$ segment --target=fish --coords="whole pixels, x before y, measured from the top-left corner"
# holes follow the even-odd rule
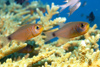
[[[22,5],[22,7],[26,7],[30,4],[29,0],[15,0],[16,3]]]
[[[69,16],[80,7],[81,3],[82,2],[78,2],[77,4],[70,9],[69,8],[70,12],[68,14]]]
[[[58,30],[54,32],[44,32],[44,34],[46,35],[47,38],[45,40],[48,41],[56,37],[61,38],[61,39],[70,39],[70,38],[74,38],[74,37],[80,36],[80,35],[84,35],[89,30],[89,23],[86,22],[83,22],[83,21],[69,22],[69,23],[64,24],[64,26]],[[60,24],[61,25],[61,24]],[[60,27],[61,27],[61,26]]]
[[[46,12],[46,9],[42,7],[38,7],[38,9],[44,13]],[[33,9],[35,13],[36,11],[37,13],[36,8]]]
[[[83,8],[85,5],[86,7],[87,3],[85,0],[82,5]]]
[[[87,19],[91,22],[93,22],[95,19],[95,17],[92,11],[89,15],[88,17],[87,15]]]
[[[28,8],[30,9],[26,9],[30,11],[31,12],[28,14],[34,15],[32,14],[37,12],[35,7],[33,10],[32,8]],[[41,7],[37,8],[41,11],[43,12],[41,13],[45,13],[46,11],[46,9]]]
[[[18,4],[22,4],[21,5],[26,1],[28,0],[16,0],[14,1]]]
[[[33,15],[34,11],[35,10],[30,9],[30,14]]]
[[[22,49],[17,52],[21,53],[32,53],[34,50],[34,46],[30,45],[28,45]]]
[[[44,14],[46,11],[46,9],[41,7],[39,7],[39,10],[43,12]]]
[[[59,7],[61,7],[60,13],[62,11],[69,6],[71,8],[78,2],[80,1],[78,0],[66,0],[63,2],[67,2],[67,3],[63,5],[59,5]]]
[[[5,5],[10,5],[10,4],[9,0],[5,2],[7,4]]]
[[[30,4],[29,1],[26,0],[26,1],[21,4],[23,5],[21,6],[26,7]]]
[[[38,36],[40,33],[41,35],[41,33],[43,30],[43,26],[39,24],[27,24],[20,27],[20,28],[13,33],[6,37],[3,37],[2,39],[2,36],[0,40],[4,40],[4,44],[2,45],[5,45],[11,41],[11,40],[15,40],[24,42],[31,39],[32,38]]]

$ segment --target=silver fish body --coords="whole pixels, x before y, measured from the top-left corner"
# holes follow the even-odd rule
[[[69,15],[69,16],[80,7],[81,3],[82,2],[78,2],[77,4],[70,9],[69,8],[70,12],[68,13]]]
[[[67,0],[64,2],[68,2],[66,4],[58,6],[60,7],[61,7],[61,8],[60,12],[69,6],[72,7],[78,2],[80,1],[78,0]]]

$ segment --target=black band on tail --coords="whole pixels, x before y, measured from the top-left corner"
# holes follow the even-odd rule
[[[55,33],[53,33],[52,34],[55,38]]]
[[[12,40],[10,36],[6,37],[9,39],[7,40]]]

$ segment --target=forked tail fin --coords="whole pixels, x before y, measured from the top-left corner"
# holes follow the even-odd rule
[[[59,7],[61,7],[60,13],[61,12],[66,8],[67,8],[66,4],[62,5],[59,5]]]

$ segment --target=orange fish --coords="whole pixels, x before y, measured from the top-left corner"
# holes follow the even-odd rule
[[[44,13],[46,12],[46,9],[41,7],[38,8],[38,9]],[[34,10],[34,12],[38,12],[36,10],[36,8],[32,10]]]
[[[34,37],[35,37],[40,34],[43,30],[43,29],[42,25],[38,24],[29,24],[25,25],[21,27],[16,31],[7,37],[9,41],[10,40],[15,40],[26,41]]]
[[[46,9],[41,7],[38,9],[44,13],[46,12]]]
[[[27,9],[30,10],[30,14],[33,15],[34,11],[36,13],[37,12],[36,9],[37,8],[34,9]],[[38,9],[44,13],[46,12],[46,9],[41,7],[38,8]]]
[[[30,14],[33,15],[34,11],[35,10],[30,9]]]
[[[46,41],[47,41],[55,37],[68,39],[71,38],[72,38],[85,34],[89,29],[89,24],[86,22],[78,21],[80,22],[71,22],[64,24],[64,26],[60,29],[54,32],[45,32],[45,33],[47,37]]]
[[[29,53],[33,52],[34,48],[33,46],[29,45],[26,46],[26,47],[18,51],[20,53]]]
[[[29,24],[25,25],[21,27],[16,31],[7,37],[6,36],[6,40],[5,39],[5,38],[3,39],[6,41],[8,42],[4,44],[6,44],[12,40],[25,41],[29,40],[30,39],[39,35],[39,33],[40,35],[43,30],[43,26],[39,24]]]

